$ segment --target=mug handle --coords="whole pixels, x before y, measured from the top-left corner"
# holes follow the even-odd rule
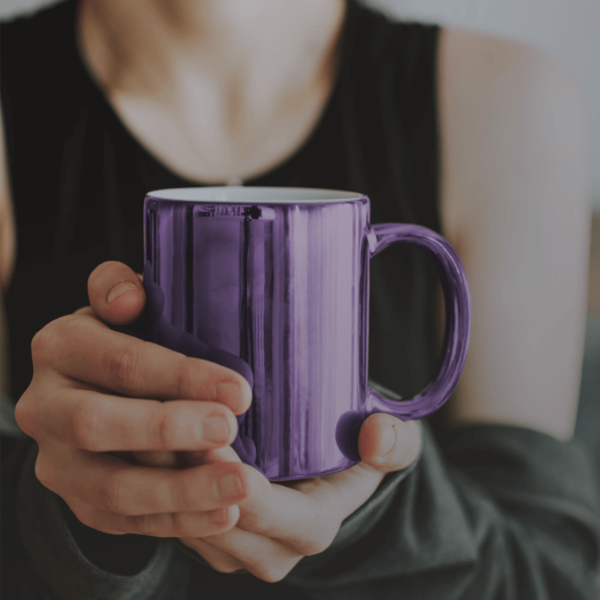
[[[370,259],[392,243],[410,243],[426,250],[433,259],[439,273],[444,295],[446,320],[442,360],[440,368],[435,378],[422,393],[409,400],[403,401],[389,400],[368,386],[367,414],[388,413],[404,421],[420,419],[434,412],[446,402],[454,390],[463,372],[470,340],[471,322],[471,304],[469,286],[464,268],[456,252],[445,238],[433,230],[413,224],[380,224],[371,226],[367,236]]]

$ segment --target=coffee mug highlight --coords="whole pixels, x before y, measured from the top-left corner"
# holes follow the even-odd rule
[[[271,481],[310,478],[345,470],[360,462],[357,443],[360,426],[371,413],[386,412],[404,420],[420,419],[438,409],[450,396],[462,374],[470,337],[471,313],[469,289],[464,269],[455,251],[445,239],[431,229],[409,224],[370,225],[370,199],[359,193],[315,189],[251,187],[204,187],[150,191],[144,202],[144,283],[147,304],[137,324],[136,336],[189,356],[209,360],[233,369],[247,379],[254,392],[250,409],[238,418],[238,436],[232,445],[242,460],[258,469]],[[369,261],[374,255],[393,242],[416,244],[431,255],[439,271],[445,299],[446,325],[441,367],[433,382],[417,397],[404,402],[386,399],[368,386]]]

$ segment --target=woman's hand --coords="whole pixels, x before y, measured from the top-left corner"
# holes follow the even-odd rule
[[[362,460],[359,464],[345,471],[316,478],[282,484],[272,484],[257,471],[251,476],[248,497],[239,503],[240,517],[235,526],[227,531],[198,538],[180,537],[181,541],[200,555],[217,571],[228,573],[245,569],[258,578],[268,582],[280,581],[295,567],[302,558],[323,552],[331,545],[344,519],[354,512],[371,497],[387,473],[406,468],[418,457],[422,442],[421,430],[417,422],[404,422],[387,414],[374,414],[364,422],[359,435],[359,450]],[[215,461],[240,461],[231,447],[212,451],[187,455],[188,464],[202,464]]]
[[[111,329],[97,317],[118,326],[134,321],[144,308],[145,296],[139,277],[123,264],[112,262],[100,265],[90,276],[88,287],[92,305],[50,322],[32,340],[33,380],[16,405],[16,419],[22,430],[37,441],[39,451],[35,468],[37,478],[45,486],[63,498],[81,522],[103,532],[115,534],[133,533],[162,537],[194,537],[223,532],[232,527],[239,517],[238,502],[247,498],[256,469],[240,463],[220,462],[179,470],[131,464],[110,453],[134,453],[143,460],[148,453],[186,451],[203,451],[230,445],[237,434],[236,415],[247,411],[251,401],[251,389],[243,377],[225,367],[189,357]],[[128,281],[133,290],[107,304],[107,298],[113,285]]]
[[[364,422],[359,434],[359,453],[363,461],[351,469],[338,473],[301,481],[272,484],[256,470],[243,464],[233,449],[229,446],[204,451],[172,452],[135,452],[136,459],[143,464],[188,467],[191,482],[196,479],[199,490],[206,482],[197,469],[220,466],[244,468],[246,498],[239,500],[239,521],[230,514],[228,525],[214,532],[176,534],[183,543],[197,552],[216,570],[227,573],[243,569],[266,581],[273,582],[283,579],[303,557],[320,553],[330,546],[344,519],[354,512],[371,497],[387,473],[406,468],[417,458],[422,444],[421,430],[416,422],[404,422],[387,414],[374,414]],[[90,303],[98,318],[114,325],[130,325],[139,317],[143,304],[143,288],[138,284],[141,277],[120,263],[103,263],[90,275],[89,292]],[[127,281],[135,293],[127,293],[110,306],[105,303],[106,294],[117,285],[122,285],[121,290],[127,290]],[[157,535],[146,529],[146,535]]]
[[[304,557],[322,552],[332,543],[343,520],[359,508],[374,493],[386,473],[408,467],[420,453],[421,432],[416,422],[404,423],[389,415],[375,414],[365,421],[358,440],[362,463],[344,472],[287,484],[272,484],[253,467],[243,464],[230,446],[238,430],[234,415],[248,410],[251,389],[240,375],[221,366],[182,355],[110,329],[103,321],[122,328],[138,319],[146,299],[140,277],[121,263],[102,263],[90,276],[88,286],[91,305],[50,323],[32,341],[33,381],[17,404],[16,417],[21,428],[39,443],[36,474],[41,483],[62,497],[81,522],[100,531],[114,534],[133,533],[162,537],[177,537],[204,557],[217,571],[229,572],[244,568],[265,581],[279,581]],[[211,442],[204,436],[208,414],[224,416],[230,430],[218,442]],[[243,492],[229,499],[218,495],[219,483],[225,477],[223,488],[234,489],[232,475],[239,475]],[[217,402],[211,402],[211,388],[220,381],[232,385]],[[106,301],[115,285],[126,292],[110,304]],[[135,458],[144,465],[132,465],[109,453]],[[185,466],[185,469],[169,469],[164,466]],[[216,523],[209,518],[209,511],[218,519]]]

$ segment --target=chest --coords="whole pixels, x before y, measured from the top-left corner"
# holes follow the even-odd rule
[[[174,172],[190,180],[213,185],[225,184],[234,179],[249,179],[271,170],[294,154],[311,136],[326,106],[334,85],[332,73],[325,73],[303,89],[299,95],[277,94],[265,98],[264,103],[253,108],[240,93],[229,92],[199,81],[193,90],[177,103],[167,104],[154,97],[139,97],[109,92],[108,98],[123,124],[146,149]]]

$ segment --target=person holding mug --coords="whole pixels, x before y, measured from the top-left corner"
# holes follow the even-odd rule
[[[155,0],[65,0],[26,17],[2,24],[0,69],[6,169],[2,176],[0,264],[16,421],[24,434],[2,461],[2,590],[7,597],[188,599],[259,593],[265,598],[586,598],[598,597],[600,510],[595,476],[585,449],[573,437],[583,340],[588,229],[586,120],[579,92],[562,66],[530,47],[447,27],[392,21],[353,0]],[[142,203],[149,191],[216,186],[350,190],[371,200],[371,224],[410,223],[441,233],[456,251],[468,277],[473,314],[469,354],[454,396],[430,417],[404,420],[376,411],[359,425],[355,466],[317,477],[272,482],[233,450],[240,418],[253,404],[251,384],[234,369],[140,339],[135,329],[149,306]],[[394,245],[371,260],[368,363],[370,386],[389,401],[416,398],[436,376],[444,314],[437,270],[419,250]]]

